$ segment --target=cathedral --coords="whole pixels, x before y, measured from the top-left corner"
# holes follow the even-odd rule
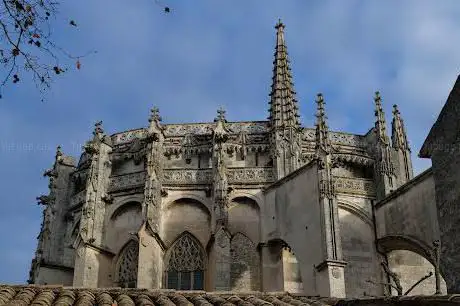
[[[92,138],[86,143],[78,160],[57,149],[54,165],[43,174],[49,178],[49,194],[36,198],[44,207],[42,225],[29,279],[30,284],[94,288],[105,287],[251,292],[286,292],[325,297],[357,297],[404,293],[411,294],[446,293],[446,281],[440,276],[437,244],[440,234],[434,197],[434,181],[431,168],[414,178],[407,134],[398,107],[394,104],[388,127],[382,97],[378,91],[373,98],[375,122],[363,135],[328,130],[325,99],[321,93],[316,96],[316,120],[314,128],[301,125],[285,39],[285,26],[280,20],[276,25],[276,38],[268,117],[266,121],[228,122],[223,109],[217,110],[216,117],[205,123],[163,123],[158,107],[152,108],[146,127],[110,134],[105,132],[101,122],[96,123]]]

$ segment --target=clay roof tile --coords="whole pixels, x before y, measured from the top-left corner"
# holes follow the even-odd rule
[[[123,294],[118,295],[116,299],[118,306],[136,306],[134,302],[131,298],[131,297],[126,294],[122,293]]]
[[[42,290],[41,292],[37,294],[31,305],[34,306],[52,306],[56,296],[54,292],[51,290]]]

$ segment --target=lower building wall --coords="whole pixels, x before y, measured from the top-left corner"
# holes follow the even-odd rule
[[[35,280],[35,284],[42,285],[54,285],[73,286],[73,270],[64,270],[57,268],[48,267],[44,266],[40,266],[37,276]]]

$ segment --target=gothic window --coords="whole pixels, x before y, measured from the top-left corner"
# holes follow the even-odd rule
[[[203,290],[204,286],[205,254],[203,249],[199,243],[190,233],[184,233],[173,245],[170,250],[169,258],[167,262],[165,277],[166,278],[165,282],[167,289],[190,290]]]
[[[135,288],[137,284],[138,261],[139,253],[139,244],[135,241],[130,241],[124,248],[120,256],[118,267],[118,285],[123,288]]]

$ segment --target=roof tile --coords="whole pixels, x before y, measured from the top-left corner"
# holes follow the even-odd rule
[[[348,299],[308,297],[293,294],[278,292],[271,293],[251,292],[244,293],[226,292],[185,291],[163,290],[106,288],[91,289],[56,286],[10,286],[0,285],[0,306],[91,306],[95,305],[102,306],[152,306],[156,305],[167,306],[179,305],[184,306],[210,306],[214,305],[223,306],[327,306],[345,306],[349,305],[362,306],[381,306],[402,305],[406,306],[417,305],[426,305],[430,306],[443,305],[460,305],[460,295],[406,296],[382,297],[355,299]]]

